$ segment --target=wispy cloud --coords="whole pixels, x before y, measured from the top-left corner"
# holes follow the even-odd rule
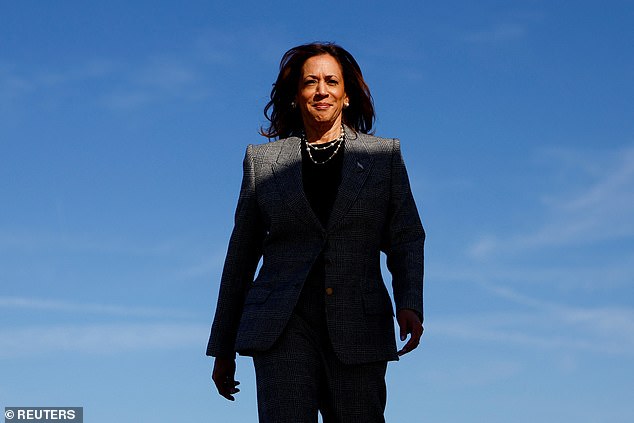
[[[0,71],[0,107],[14,106],[20,102],[31,102],[53,104],[60,104],[64,99],[74,96],[80,96],[93,99],[92,105],[105,107],[111,109],[126,110],[169,101],[196,101],[209,95],[213,82],[204,76],[209,73],[197,58],[183,57],[148,57],[126,62],[107,59],[94,59],[79,63],[51,66],[44,69],[35,69],[22,67],[17,64],[5,65]]]
[[[502,344],[507,346],[515,345],[533,349],[553,349],[571,351],[582,351],[614,355],[634,356],[634,310],[622,308],[580,309],[569,308],[556,311],[547,309],[528,313],[520,313],[514,312],[471,315],[467,318],[459,317],[438,318],[429,329],[444,336],[477,342]]]
[[[186,311],[147,307],[110,305],[91,303],[85,304],[56,300],[36,298],[16,297],[11,297],[5,296],[0,298],[0,309],[21,309],[54,312],[86,314],[93,314],[111,316],[136,317],[184,318],[188,317],[192,317],[196,314]]]
[[[210,29],[201,33],[178,52],[168,53],[152,53],[131,60],[112,57],[99,57],[72,63],[53,63],[41,68],[36,68],[19,63],[0,63],[0,107],[9,110],[21,101],[31,104],[49,103],[54,105],[67,97],[80,96],[91,99],[92,103],[85,104],[123,112],[176,101],[191,102],[206,99],[223,83],[223,78],[217,77],[220,68],[224,68],[226,72],[238,65],[242,66],[246,56],[250,60],[275,61],[286,42],[286,37],[272,33],[270,27],[265,25],[242,34],[229,34]]]
[[[634,356],[634,307],[617,305],[607,305],[599,306],[566,304],[550,299],[528,295],[512,287],[511,283],[493,283],[489,281],[495,278],[485,272],[474,269],[470,272],[472,282],[498,300],[503,300],[507,311],[493,312],[470,312],[468,316],[459,315],[440,317],[432,321],[429,329],[442,335],[476,342],[497,343],[527,347],[535,349],[565,349],[569,351],[579,351]],[[524,275],[525,279],[530,279],[531,275]],[[519,269],[518,274],[524,273]]]
[[[110,109],[126,110],[161,102],[179,100],[189,101],[203,99],[210,93],[210,86],[203,76],[204,72],[197,64],[178,59],[164,57],[162,58],[151,58],[145,63],[129,66],[120,76],[119,80],[114,88],[102,96],[101,103]]]
[[[13,66],[10,66],[6,64],[0,64],[0,110],[9,110],[16,100],[23,98],[33,92],[36,88],[35,83],[28,78],[16,71]]]
[[[208,335],[209,327],[202,323],[190,323],[194,320],[200,322],[202,316],[190,311],[158,307],[128,306],[92,303],[81,303],[61,300],[27,297],[17,297],[5,296],[0,298],[0,308],[5,316],[18,312],[43,312],[47,323],[33,324],[19,324],[8,327],[0,327],[0,358],[31,356],[41,354],[67,353],[90,354],[103,353],[112,354],[132,351],[181,348],[201,345]],[[111,322],[116,319],[117,323],[89,323],[95,316]],[[54,323],[66,320],[72,317],[74,324]],[[176,323],[165,323],[165,320]],[[208,316],[204,317],[206,323]]]
[[[224,250],[220,250],[216,252],[208,254],[206,258],[176,271],[174,276],[179,279],[196,279],[202,277],[208,277],[215,272],[219,273],[222,268],[224,261]]]
[[[134,351],[172,349],[203,345],[208,333],[209,328],[205,325],[193,324],[103,324],[101,325],[58,325],[17,328],[0,328],[0,358],[17,357],[25,357],[44,354],[48,355],[60,352],[78,354],[113,354]]]
[[[109,80],[121,72],[121,65],[113,61],[98,59],[100,60],[90,60],[65,67],[39,69],[35,68],[27,68],[15,63],[0,63],[0,105],[11,105],[15,106],[17,102],[36,96],[40,103],[45,96],[57,95],[76,84],[80,84],[85,88],[86,84],[90,85],[102,81]]]
[[[111,254],[120,254],[134,256],[161,256],[171,254],[183,248],[172,241],[160,241],[153,243],[140,243],[127,239],[107,239],[98,234],[86,234],[78,235],[70,234],[58,235],[50,232],[46,233],[37,233],[25,231],[3,231],[0,235],[0,251],[22,252],[49,251],[91,252]]]
[[[563,191],[543,198],[546,219],[540,223],[536,221],[533,230],[529,233],[503,234],[490,234],[484,236],[469,249],[473,257],[485,257],[502,251],[511,252],[540,247],[555,247],[569,245],[588,245],[593,243],[623,239],[629,239],[634,236],[634,202],[632,198],[634,191],[634,147],[627,147],[611,154],[601,169],[592,168],[594,175],[588,175],[585,168],[578,167],[568,178],[571,182],[573,193],[569,192],[567,186],[562,187]],[[592,178],[585,186],[578,187],[577,180]]]
[[[424,380],[436,390],[439,389],[455,391],[457,389],[491,388],[492,386],[501,384],[506,386],[512,381],[522,376],[527,367],[520,359],[513,357],[512,359],[491,355],[487,357],[472,357],[468,360],[456,360],[452,357],[439,358],[432,367],[426,360],[414,368],[408,366],[404,367],[394,366],[388,373],[388,377],[394,377],[395,372],[397,377],[412,381],[412,385],[418,380]],[[395,385],[393,389],[404,389]],[[449,361],[441,364],[441,360]]]

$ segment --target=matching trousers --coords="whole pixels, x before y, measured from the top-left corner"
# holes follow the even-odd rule
[[[386,361],[354,365],[344,364],[337,357],[332,347],[328,333],[324,299],[325,281],[323,257],[319,255],[305,283],[293,313],[282,335],[268,351],[254,353],[253,357],[256,376],[258,411],[260,423],[318,423],[318,412],[322,415],[323,423],[384,423],[384,412],[386,404],[386,390],[385,377],[387,365]]]
[[[387,362],[381,362],[353,365],[344,364],[339,361],[329,343],[324,343],[317,333],[297,314],[293,314],[284,332],[276,343],[270,350],[253,355],[256,376],[258,411],[260,423],[317,423],[320,411],[324,423],[384,423],[384,413],[386,402],[386,391],[385,378]]]
[[[324,297],[324,278],[320,256],[305,283],[294,311],[284,331],[271,349],[253,354],[257,389],[259,423],[317,423],[319,411],[324,423],[384,423],[384,413],[386,402],[386,391],[385,378],[387,361],[352,365],[340,363],[333,349],[327,332]]]

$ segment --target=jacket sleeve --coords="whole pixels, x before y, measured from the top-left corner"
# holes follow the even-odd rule
[[[262,244],[264,233],[264,229],[256,198],[255,183],[255,172],[253,158],[253,147],[248,145],[243,163],[243,177],[235,217],[234,227],[231,236],[222,274],[216,311],[207,348],[206,354],[211,356],[227,358],[235,357],[234,345],[246,293],[254,277],[255,272],[262,253]]]
[[[386,253],[387,259],[386,264],[392,276],[392,284],[396,310],[409,309],[415,310],[423,321],[423,286],[424,264],[424,249],[425,233],[413,198],[407,173],[401,154],[399,140],[394,139],[392,147],[390,200],[388,212],[388,218],[382,239],[383,243],[382,250]]]

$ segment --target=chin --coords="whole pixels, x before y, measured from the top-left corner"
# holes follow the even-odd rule
[[[330,114],[318,114],[316,115],[312,115],[311,117],[313,121],[320,123],[335,122],[337,117]]]

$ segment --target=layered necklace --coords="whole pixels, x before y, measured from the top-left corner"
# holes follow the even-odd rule
[[[345,140],[345,133],[343,123],[341,129],[341,133],[338,139],[332,142],[326,143],[322,145],[318,144],[313,144],[309,143],[307,139],[304,131],[302,131],[301,138],[306,147],[309,159],[315,164],[319,165],[327,163],[335,157],[343,144]],[[334,148],[332,147],[336,146],[333,150],[329,157],[322,161],[317,160],[313,156],[313,152],[323,151]]]

